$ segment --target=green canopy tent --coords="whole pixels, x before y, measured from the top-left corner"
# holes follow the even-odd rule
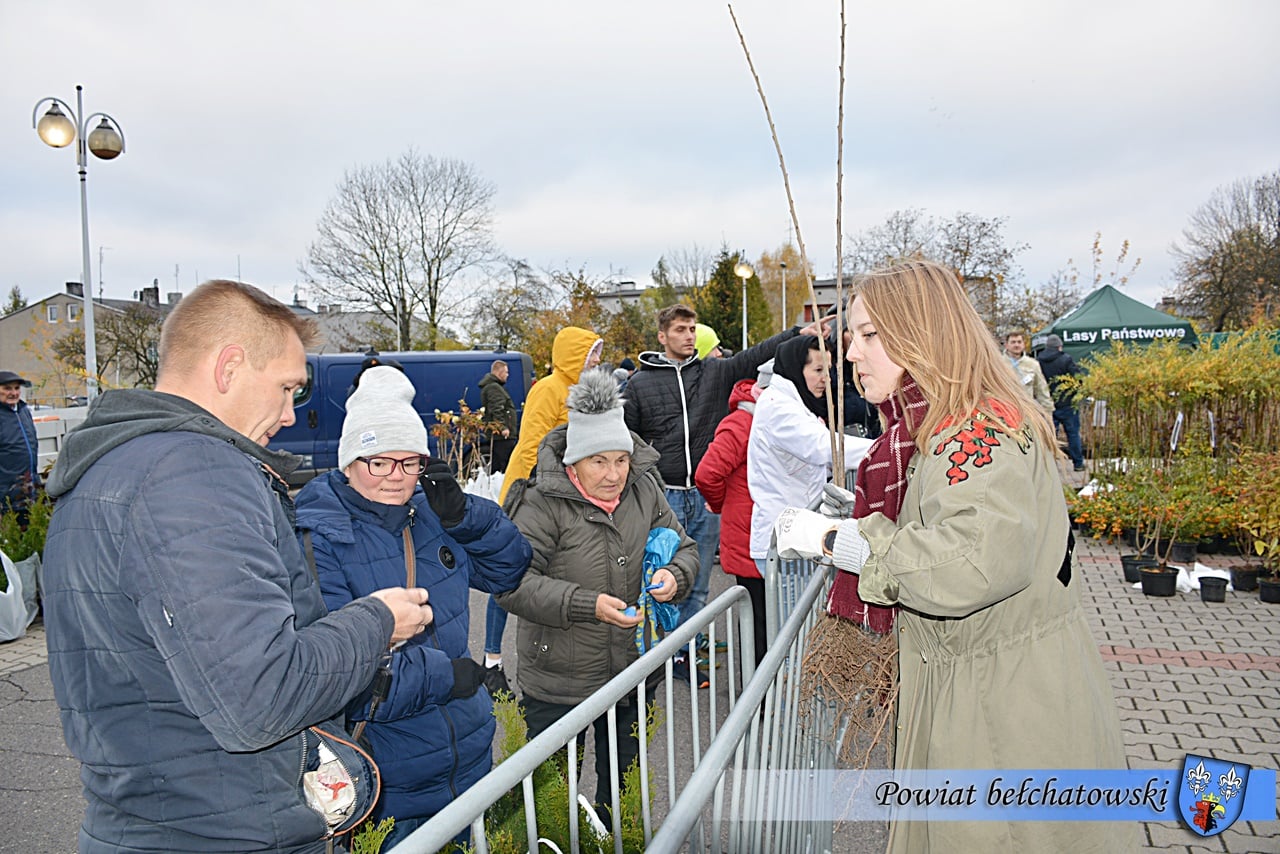
[[[1197,342],[1197,334],[1189,321],[1154,309],[1122,293],[1110,285],[1103,285],[1088,296],[1076,307],[1032,338],[1032,350],[1037,351],[1043,349],[1050,334],[1055,334],[1062,338],[1065,352],[1078,360],[1095,352],[1109,350],[1114,340],[1143,346],[1157,340],[1175,339],[1183,346],[1194,347]]]

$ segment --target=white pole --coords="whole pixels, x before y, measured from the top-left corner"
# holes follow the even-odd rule
[[[77,125],[77,161],[79,169],[82,235],[82,287],[84,302],[84,328],[85,350],[86,400],[90,403],[98,396],[98,383],[96,357],[96,346],[92,284],[87,202],[87,129],[85,125],[82,98],[82,87],[77,84],[77,114],[75,118]]]

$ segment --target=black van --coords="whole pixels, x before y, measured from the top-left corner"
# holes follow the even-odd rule
[[[270,442],[269,448],[296,453],[304,458],[302,466],[288,478],[294,487],[325,471],[336,467],[338,447],[345,415],[345,403],[362,361],[372,355],[400,362],[416,390],[414,405],[429,431],[437,422],[435,412],[458,411],[460,398],[473,410],[481,406],[480,382],[496,359],[508,363],[509,373],[506,388],[520,414],[533,379],[531,358],[522,352],[466,350],[371,353],[307,354],[307,384],[295,393],[295,424],[279,431]],[[435,437],[428,432],[431,453],[435,455]]]

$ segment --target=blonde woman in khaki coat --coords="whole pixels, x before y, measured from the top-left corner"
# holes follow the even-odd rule
[[[864,397],[880,406],[887,429],[860,466],[852,520],[838,522],[788,507],[778,525],[779,551],[832,556],[841,582],[871,604],[896,606],[900,673],[895,764],[897,769],[1123,769],[1126,765],[1121,730],[1109,681],[1083,611],[1051,426],[1005,362],[953,273],[938,264],[913,260],[857,278],[846,319],[853,340],[846,357],[854,363]],[[899,822],[890,832],[894,852],[1121,852],[1133,849],[1135,825],[1101,822],[939,822]]]

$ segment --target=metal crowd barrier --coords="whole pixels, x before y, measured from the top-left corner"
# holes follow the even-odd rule
[[[779,557],[772,543],[767,555],[763,578],[765,590],[765,618],[767,642],[771,647],[782,626],[796,609],[803,594],[814,575],[820,570],[820,566],[813,561],[801,559],[784,559]],[[846,471],[846,488],[852,491],[855,483],[856,470]],[[823,501],[820,496],[808,505],[808,509],[816,511]]]
[[[816,566],[806,561],[809,579],[801,595],[787,602],[790,615],[770,642],[768,652],[691,776],[646,852],[706,851],[753,852],[831,852],[834,824],[828,819],[804,820],[805,806],[819,801],[814,772],[834,769],[846,721],[838,718],[833,705],[816,696],[801,696],[801,664],[809,633],[823,613],[825,595],[834,576],[834,568]],[[804,574],[805,567],[798,567],[791,580]]]
[[[563,749],[569,770],[576,767],[576,736],[603,715],[607,715],[611,773],[610,812],[615,853],[621,854],[620,783],[624,769],[618,767],[616,758],[617,732],[616,704],[632,694],[640,710],[639,757],[643,829],[646,848],[652,839],[654,822],[649,787],[650,747],[644,731],[648,676],[664,668],[663,693],[667,804],[678,805],[684,800],[687,787],[680,783],[690,759],[695,774],[719,740],[720,701],[717,684],[722,678],[728,681],[729,720],[740,707],[737,673],[741,669],[743,686],[751,683],[754,669],[754,631],[750,599],[745,588],[735,586],[715,598],[701,612],[677,629],[563,718],[523,746],[394,848],[395,854],[425,854],[437,851],[470,826],[472,847],[479,854],[489,852],[484,830],[485,814],[506,792],[522,786],[525,824],[529,853],[541,850],[534,796],[533,773],[544,761]],[[688,692],[689,733],[677,733],[675,723],[677,708],[671,658],[684,646],[690,666],[690,684],[697,671],[695,642],[697,634],[705,632],[713,657],[718,636],[728,641],[724,668],[709,668],[710,685],[707,694],[692,686]],[[579,852],[577,774],[568,773],[568,794],[570,851]],[[757,698],[745,712],[753,717],[759,702]],[[595,777],[584,765],[584,779]],[[688,742],[676,744],[684,736]]]

